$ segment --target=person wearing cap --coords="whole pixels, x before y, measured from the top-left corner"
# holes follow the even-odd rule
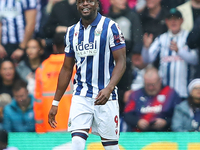
[[[174,112],[172,120],[172,127],[171,125],[172,130],[176,132],[193,131],[200,131],[200,78],[196,78],[189,83],[188,87],[188,91],[189,95],[188,99],[182,102],[176,106]]]
[[[192,78],[192,74],[194,67],[198,62],[198,58],[197,51],[196,49],[190,49],[186,44],[187,37],[188,35],[188,31],[181,29],[181,24],[183,23],[183,19],[181,14],[177,9],[173,8],[174,9],[171,9],[166,17],[165,21],[168,28],[167,32],[159,36],[155,39],[153,43],[152,44],[153,39],[152,35],[144,35],[144,45],[142,51],[142,56],[144,60],[145,63],[151,63],[155,61],[157,58],[159,61],[159,71],[163,80],[162,80],[164,85],[168,85],[173,88],[175,89],[182,99],[183,100],[187,98],[188,96],[187,90],[187,86],[189,82]]]

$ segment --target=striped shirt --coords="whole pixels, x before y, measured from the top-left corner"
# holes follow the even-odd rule
[[[115,64],[114,58],[111,52],[125,47],[125,42],[122,34],[117,24],[113,21],[103,16],[98,13],[96,19],[86,28],[82,25],[81,20],[76,24],[68,28],[66,36],[66,46],[65,50],[66,56],[71,57],[75,57],[77,68],[77,72],[75,76],[74,83],[74,95],[86,96],[88,97],[95,98],[99,92],[99,91],[103,89],[109,84]],[[114,100],[118,99],[117,90],[116,86],[111,94],[110,99]]]
[[[169,31],[156,38],[154,42],[151,45],[148,51],[148,54],[145,48],[143,48],[142,53],[143,58],[145,62],[150,63],[154,61],[156,58],[158,54],[159,56],[160,62],[159,71],[162,78],[163,82],[164,85],[168,85],[176,90],[178,94],[179,94],[181,98],[186,98],[188,95],[187,86],[189,82],[191,79],[192,70],[192,66],[190,65],[196,65],[198,61],[197,51],[193,49],[188,49],[190,48],[186,45],[186,41],[188,34],[188,32],[184,30],[181,30],[178,34],[174,35]],[[178,52],[177,52],[170,50],[170,45],[171,41],[175,41],[177,44],[178,48]]]
[[[2,27],[2,44],[5,44],[10,43],[15,44],[19,43],[23,40],[24,36],[26,22],[25,19],[25,11],[28,10],[32,9],[36,9],[37,1],[38,0],[0,0],[0,12]]]

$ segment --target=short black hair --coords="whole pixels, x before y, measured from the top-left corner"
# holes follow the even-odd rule
[[[0,129],[0,141],[3,143],[7,144],[8,142],[8,134],[6,130]]]
[[[25,80],[19,79],[17,80],[13,83],[12,90],[14,91],[18,91],[22,88],[28,89],[27,88],[27,82],[23,81]]]
[[[57,32],[59,33],[55,33],[54,36],[53,40],[53,44],[57,46],[55,47],[61,47],[65,45],[65,34],[67,33],[63,32]]]

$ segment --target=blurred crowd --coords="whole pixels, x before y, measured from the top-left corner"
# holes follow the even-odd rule
[[[127,65],[126,70],[122,78],[118,84],[118,91],[120,110],[120,118],[121,132],[130,132],[135,131],[139,132],[150,131],[200,131],[200,51],[200,0],[99,0],[99,13],[112,19],[117,22],[124,35],[126,43],[127,55]],[[80,20],[79,15],[76,9],[76,0],[5,0],[0,2],[0,61],[0,129],[4,129],[8,132],[59,132],[66,131],[68,126],[68,118],[73,90],[73,77],[59,105],[58,115],[56,116],[57,124],[57,129],[52,129],[48,124],[48,115],[53,99],[57,84],[57,79],[65,57],[64,50],[65,46],[64,37],[68,27],[74,24]]]

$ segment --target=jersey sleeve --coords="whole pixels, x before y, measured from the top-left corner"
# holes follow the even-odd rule
[[[70,43],[74,40],[72,40],[73,34],[71,34],[70,29],[67,29],[67,32],[65,36],[65,52],[66,56],[70,57],[74,57],[75,55],[73,48],[73,45]]]
[[[112,51],[114,51],[122,48],[125,47],[125,42],[123,34],[120,29],[117,23],[113,23],[111,26],[111,30],[109,30],[109,37],[110,35],[109,41],[110,47]]]

